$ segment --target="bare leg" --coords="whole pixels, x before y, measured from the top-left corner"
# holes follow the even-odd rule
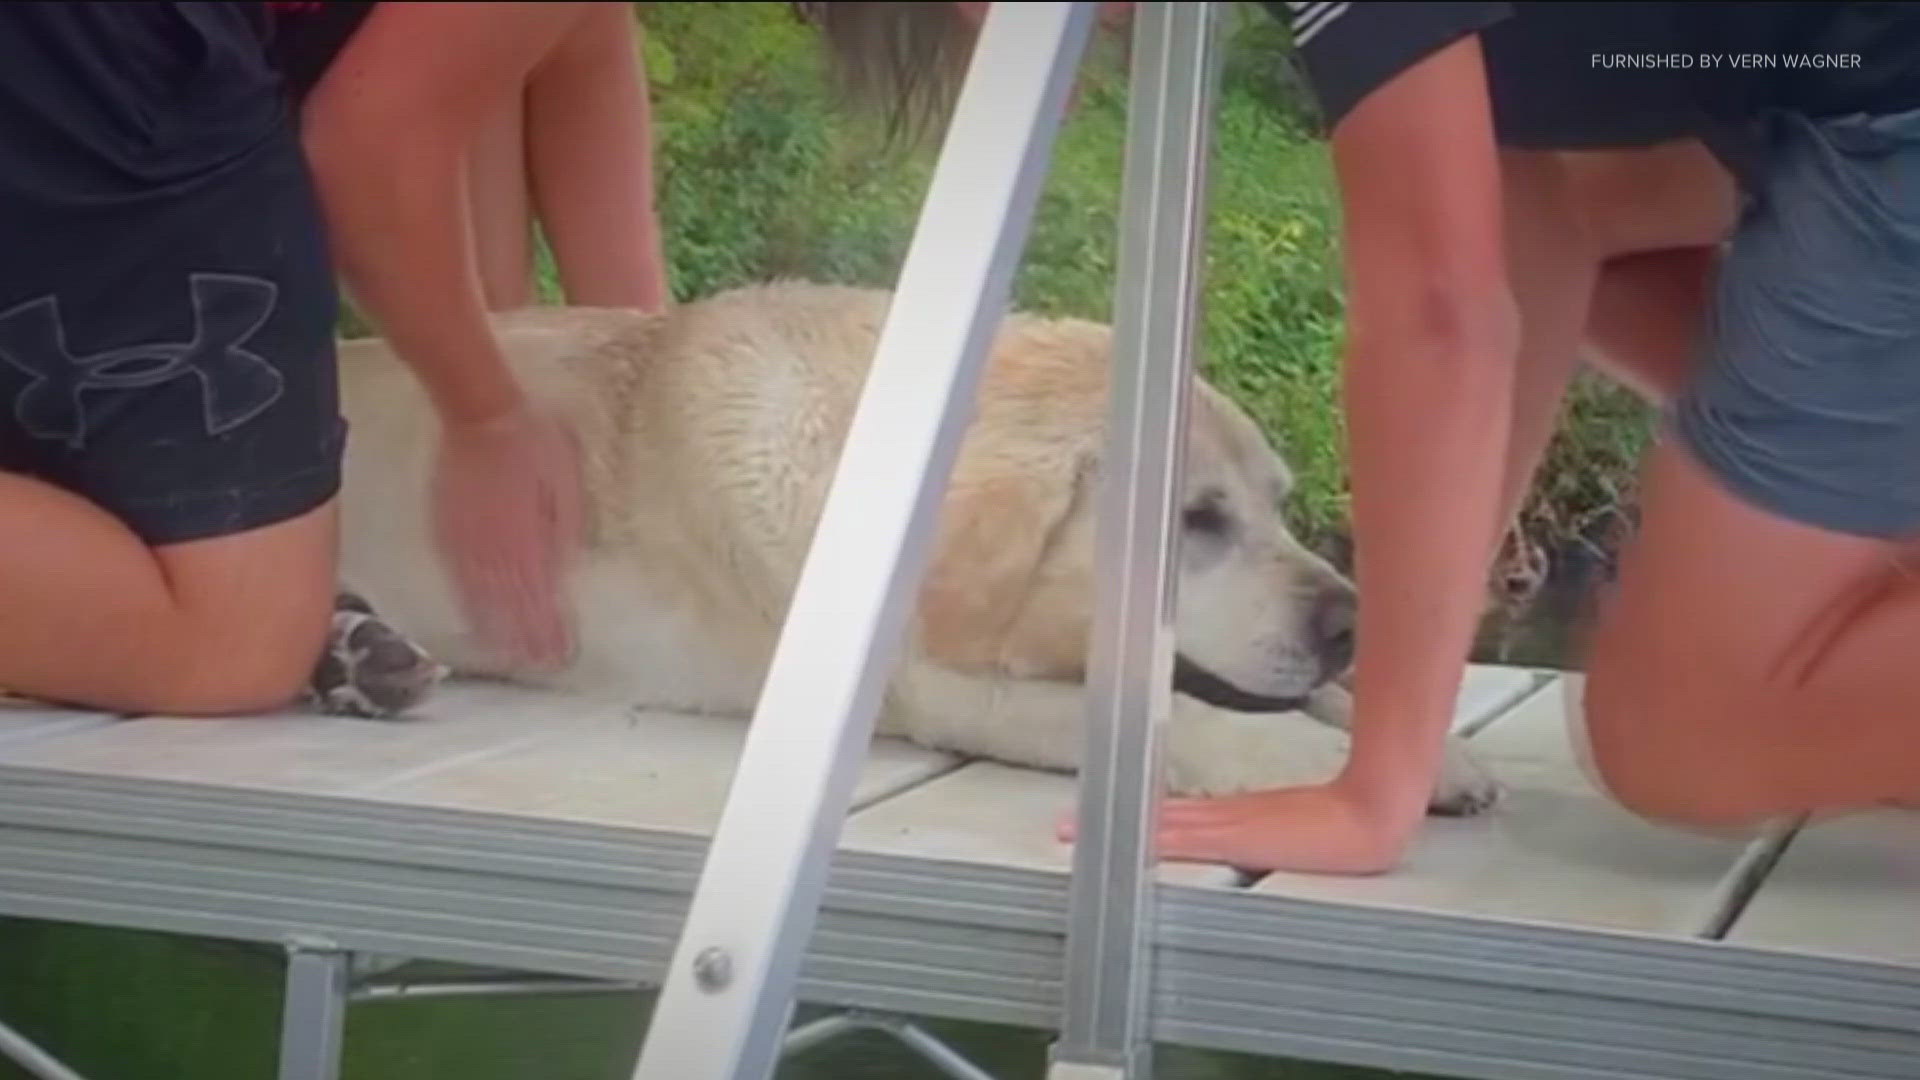
[[[1682,390],[1693,367],[1694,351],[1719,259],[1718,247],[1701,246],[1640,253],[1613,259],[1603,269],[1593,299],[1589,320],[1590,358],[1606,373],[1654,404],[1665,404]]]
[[[516,96],[512,106],[494,115],[484,126],[468,158],[468,201],[480,281],[488,309],[498,311],[530,306],[537,299],[533,277],[532,206],[528,190],[523,100]]]
[[[1641,492],[1641,529],[1624,554],[1617,594],[1602,614],[1592,647],[1584,706],[1585,738],[1602,783],[1624,804],[1646,816],[1709,829],[1747,829],[1779,816],[1846,812],[1920,796],[1920,729],[1911,712],[1920,688],[1914,657],[1920,634],[1919,550],[1911,544],[1848,536],[1779,518],[1730,493],[1675,439],[1652,452]],[[1890,349],[1911,341],[1912,249],[1897,246],[1903,228],[1859,225],[1874,237],[1827,268],[1783,257],[1784,251],[1815,259],[1833,254],[1831,247],[1798,247],[1773,233],[1821,233],[1828,204],[1811,198],[1804,209],[1783,196],[1751,242],[1770,258],[1773,273],[1795,279],[1771,284],[1824,334],[1842,360],[1851,347]],[[1649,333],[1644,349],[1690,347],[1699,296],[1675,290],[1664,305],[1647,303],[1648,325],[1669,327],[1665,346]],[[1887,314],[1877,319],[1833,316],[1822,305],[1838,304],[1854,289],[1876,290]],[[1862,195],[1848,212],[1897,214],[1904,229],[1916,219],[1890,192]],[[1845,409],[1823,401],[1815,407],[1829,413]]]
[[[1731,177],[1701,145],[1687,140],[1643,150],[1550,154],[1507,154],[1503,159],[1510,265],[1525,323],[1522,362],[1517,379],[1505,496],[1508,517],[1517,512],[1538,463],[1552,437],[1561,402],[1586,344],[1588,357],[1615,378],[1656,403],[1674,396],[1685,381],[1718,256],[1717,245],[1735,221],[1735,191]]]
[[[526,95],[526,136],[533,188],[543,232],[552,247],[569,304],[660,310],[669,302],[666,265],[656,218],[650,102],[629,4],[595,4],[533,74]]]
[[[277,708],[297,696],[319,656],[332,608],[336,513],[332,503],[290,521],[232,536],[149,549],[117,520],[82,498],[27,477],[0,472],[0,630],[0,686],[29,697],[83,707],[132,712],[224,714]]]
[[[1676,447],[1663,445],[1653,456],[1642,508],[1644,524],[1624,567],[1619,603],[1606,615],[1590,661],[1586,737],[1603,781],[1623,802],[1651,816],[1712,827],[1750,825],[1769,816],[1818,808],[1853,808],[1920,794],[1911,725],[1899,722],[1900,680],[1920,619],[1898,549],[1785,525],[1733,500]],[[1717,242],[1733,222],[1730,180],[1698,152],[1684,150],[1582,175],[1586,227],[1608,260],[1596,283],[1588,325],[1596,362],[1655,403],[1672,399],[1685,385],[1720,254]],[[1843,736],[1833,730],[1837,693],[1867,720]],[[1796,582],[1787,596],[1756,597],[1738,581]],[[1516,401],[1518,430],[1528,431],[1527,409],[1545,411],[1538,399]],[[1516,460],[1509,478],[1522,481],[1531,464]],[[1552,384],[1544,374],[1531,384],[1542,395]]]
[[[1509,273],[1521,315],[1522,337],[1514,387],[1513,416],[1503,494],[1504,519],[1509,520],[1518,512],[1539,461],[1553,435],[1561,402],[1579,361],[1579,348],[1602,257],[1583,220],[1564,160],[1557,154],[1507,154],[1502,157]]]
[[[1657,403],[1677,395],[1691,371],[1694,351],[1723,243],[1737,221],[1738,197],[1733,178],[1700,143],[1685,140],[1649,150],[1573,155],[1575,197],[1588,234],[1605,264],[1592,299],[1588,325],[1590,359],[1616,379]]]
[[[1747,828],[1773,817],[1806,812],[1841,812],[1920,796],[1920,758],[1912,709],[1920,694],[1914,644],[1920,641],[1920,601],[1909,551],[1780,521],[1729,495],[1679,447],[1668,443],[1655,451],[1643,490],[1641,531],[1625,554],[1617,598],[1601,617],[1590,659],[1585,706],[1586,736],[1603,782],[1618,800],[1645,816],[1709,828]]]

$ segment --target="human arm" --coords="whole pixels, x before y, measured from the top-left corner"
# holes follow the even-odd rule
[[[308,98],[303,119],[303,136],[329,221],[336,258],[353,294],[420,377],[440,414],[449,424],[484,423],[521,408],[524,400],[488,327],[486,309],[474,274],[463,179],[467,154],[484,120],[520,93],[528,75],[587,5],[576,3],[387,3],[378,5]]]
[[[1439,767],[1463,669],[1484,604],[1486,567],[1498,540],[1520,323],[1506,275],[1500,178],[1478,38],[1469,36],[1426,59],[1358,106],[1333,135],[1333,155],[1342,192],[1348,284],[1348,325],[1344,381],[1359,604],[1351,762],[1335,783],[1366,823],[1356,859],[1377,870],[1397,861],[1423,817]]]
[[[1352,748],[1347,768],[1325,785],[1171,804],[1163,811],[1159,847],[1162,857],[1223,860],[1252,869],[1350,874],[1383,873],[1398,864],[1423,818],[1435,784],[1461,675],[1484,601],[1486,566],[1497,543],[1519,327],[1505,268],[1500,177],[1477,34],[1458,36],[1354,97],[1332,131],[1333,156],[1342,196],[1348,309],[1344,386],[1360,606]]]
[[[467,154],[483,121],[520,93],[530,73],[587,6],[579,3],[384,3],[377,7],[310,95],[303,115],[303,134],[338,264],[350,291],[419,378],[442,423],[433,515],[443,550],[481,634],[527,662],[556,664],[571,646],[556,598],[559,568],[579,522],[578,469],[567,431],[531,407],[492,334],[475,269],[464,183]]]

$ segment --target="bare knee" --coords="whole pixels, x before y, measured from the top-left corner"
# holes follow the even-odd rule
[[[1645,576],[1649,556],[1638,544],[1627,551],[1619,588],[1604,609],[1587,656],[1578,738],[1598,787],[1621,806],[1648,820],[1686,827],[1719,829],[1748,817],[1752,779],[1742,772],[1751,762],[1741,753],[1743,705],[1738,656],[1706,626],[1686,617],[1690,608]]]
[[[156,711],[192,716],[221,716],[275,711],[295,702],[312,676],[323,649],[329,620],[320,618],[284,626],[272,634],[236,634],[245,624],[209,625],[203,622],[189,624],[188,632],[200,634],[209,647],[189,650],[176,674],[162,690]],[[235,643],[244,636],[246,644],[211,646],[212,642]]]
[[[1664,756],[1666,748],[1657,745],[1659,732],[1671,732],[1677,720],[1671,703],[1660,701],[1660,692],[1639,673],[1622,670],[1617,662],[1589,666],[1581,712],[1585,751],[1596,782],[1608,796],[1629,810],[1644,817],[1663,819],[1673,816],[1683,801],[1683,778],[1690,769]]]
[[[1579,734],[1594,780],[1608,797],[1635,815],[1654,822],[1694,830],[1718,832],[1748,828],[1769,815],[1764,780],[1750,769],[1751,760],[1742,753],[1741,704],[1715,688],[1732,684],[1700,663],[1684,674],[1665,663],[1636,663],[1616,655],[1590,665],[1580,709],[1584,730]]]

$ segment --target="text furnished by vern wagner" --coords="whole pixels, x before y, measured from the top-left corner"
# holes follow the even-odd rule
[[[1684,69],[1774,69],[1861,68],[1861,56],[1855,53],[1725,53],[1610,53],[1606,54],[1591,54],[1590,63],[1595,68],[1618,69],[1679,68]]]

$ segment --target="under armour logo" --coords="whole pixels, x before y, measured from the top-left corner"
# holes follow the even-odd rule
[[[207,432],[215,436],[244,423],[275,403],[282,391],[285,378],[266,360],[242,347],[273,313],[278,287],[265,279],[201,272],[190,276],[190,295],[194,312],[194,332],[190,341],[132,345],[84,356],[72,355],[56,297],[42,297],[0,313],[0,359],[35,377],[15,399],[14,412],[19,423],[35,437],[63,440],[77,449],[86,437],[87,417],[80,395],[87,389],[136,389],[156,386],[190,374],[199,379]]]

